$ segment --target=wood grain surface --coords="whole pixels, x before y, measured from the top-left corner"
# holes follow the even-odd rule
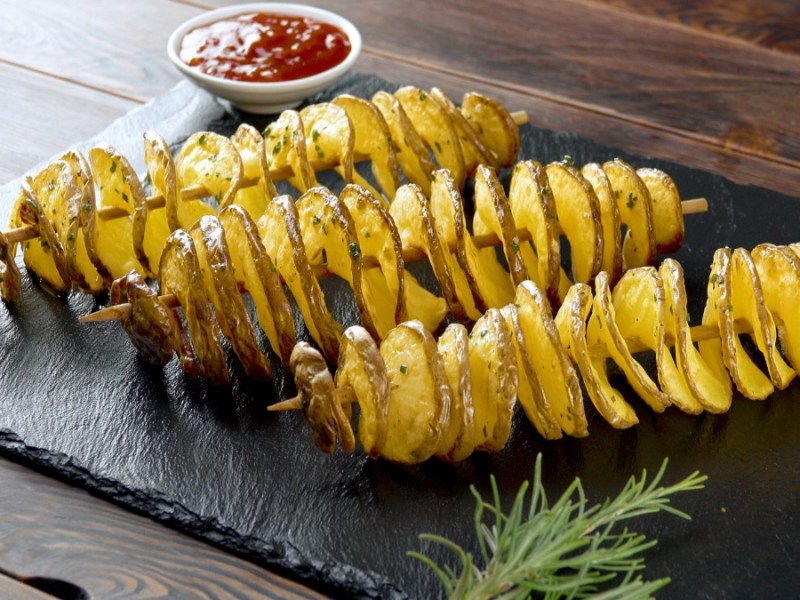
[[[322,0],[316,4],[344,14],[360,27],[366,46],[356,69],[394,81],[427,87],[438,85],[455,97],[473,88],[494,96],[513,108],[527,111],[534,126],[577,133],[611,147],[664,159],[795,196],[800,188],[800,121],[796,114],[800,86],[800,8],[792,1],[590,0],[466,1],[434,4],[427,0],[382,1]],[[105,2],[101,0],[3,0],[0,28],[0,88],[4,93],[0,118],[0,182],[11,180],[174,85],[180,79],[164,53],[167,39],[174,27],[208,7],[236,3],[240,0]],[[0,458],[0,597],[43,598],[44,593],[23,582],[33,575],[73,582],[94,597],[307,598],[315,595],[260,568],[8,461]]]

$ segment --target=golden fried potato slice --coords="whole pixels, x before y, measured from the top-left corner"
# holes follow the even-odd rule
[[[647,188],[652,201],[652,216],[654,224],[654,234],[657,252],[666,253],[677,251],[683,243],[685,232],[681,198],[676,185],[670,176],[662,170],[654,168],[640,168],[635,171]]]
[[[594,189],[598,201],[603,241],[603,255],[600,268],[608,273],[613,287],[622,275],[622,254],[621,223],[619,209],[610,182],[601,165],[597,163],[588,163],[581,168],[581,173]]]
[[[363,253],[359,243],[355,225],[346,207],[339,198],[326,188],[316,187],[306,192],[297,200],[296,204],[301,234],[309,263],[316,265],[325,264],[329,271],[346,281],[352,290],[362,325],[376,338],[380,338],[376,325],[376,320],[393,324],[394,311],[392,307],[382,303],[370,306],[365,297],[362,279],[363,271]]]
[[[459,462],[471,455],[475,447],[474,401],[472,395],[472,382],[469,358],[469,335],[465,327],[458,323],[451,323],[437,341],[438,352],[441,357],[445,373],[451,392],[451,401],[450,418],[446,426],[436,453],[437,457],[448,462]]]
[[[555,318],[556,324],[562,343],[580,371],[585,388],[593,404],[604,419],[615,429],[625,429],[637,424],[638,418],[634,410],[618,390],[613,387],[608,378],[605,346],[599,338],[599,321],[592,319],[595,323],[591,335],[587,329],[586,322],[589,317],[593,304],[593,297],[590,287],[585,284],[577,283],[570,287]]]
[[[308,153],[314,162],[317,171],[325,169],[322,165],[334,167],[347,184],[353,181],[353,155],[355,139],[353,126],[346,112],[342,107],[332,103],[320,103],[304,107],[299,113],[303,124]]]
[[[448,311],[460,321],[470,320],[467,310],[461,303],[460,294],[469,294],[469,288],[462,276],[457,282],[451,273],[448,259],[451,255],[447,248],[443,246],[436,229],[428,197],[424,195],[419,187],[413,184],[408,184],[400,187],[390,208],[390,213],[400,234],[403,250],[420,250],[427,256],[438,283]],[[434,296],[419,286],[411,276],[406,274],[406,298],[409,314],[424,314],[426,307],[435,303]],[[467,298],[471,300],[471,294]]]
[[[163,207],[158,208],[152,205],[148,205],[145,239],[145,248],[151,265],[157,265],[160,259],[160,252],[171,232],[179,228],[188,229],[201,215],[214,213],[213,208],[203,202],[195,201],[196,197],[202,196],[205,192],[201,191],[190,199],[183,199],[179,187],[176,167],[170,147],[158,133],[150,131],[144,134],[144,161],[153,197],[160,196],[164,202]]]
[[[413,126],[435,158],[437,163],[441,169],[447,169],[451,174],[458,188],[462,188],[466,179],[466,169],[463,154],[455,126],[440,103],[434,99],[424,90],[411,86],[407,86],[397,90],[394,94],[398,99]]]
[[[269,200],[279,194],[269,171],[269,164],[266,157],[266,148],[264,140],[259,131],[249,124],[242,123],[231,137],[231,141],[241,157],[243,169],[243,184],[237,192],[233,203],[243,207],[254,220],[258,219],[263,213]],[[244,186],[245,182],[257,182],[252,185]]]
[[[541,290],[533,282],[528,281],[518,285],[514,302],[518,308],[521,329],[528,356],[534,360],[533,366],[552,414],[563,431],[568,435],[575,437],[582,437],[588,435],[588,425],[584,411],[582,393],[577,373],[561,340],[547,300]]]
[[[385,197],[391,200],[400,184],[400,170],[389,127],[380,110],[370,101],[345,94],[332,99],[332,103],[344,109],[352,125],[355,139],[353,149],[355,160],[368,159],[370,163],[372,176]],[[354,169],[353,181],[379,195],[371,189],[373,187]]]
[[[431,158],[425,144],[409,118],[399,100],[396,96],[380,91],[373,96],[372,101],[382,114],[389,128],[391,139],[396,151],[396,156],[401,170],[407,181],[420,187],[425,195],[430,195],[431,173],[436,169],[436,165]]]
[[[670,404],[670,397],[659,389],[641,364],[634,359],[625,336],[617,324],[617,306],[625,313],[629,313],[629,306],[638,307],[635,300],[628,298],[621,292],[612,298],[608,277],[604,271],[595,278],[595,294],[593,308],[593,319],[589,319],[588,336],[590,345],[600,342],[605,346],[611,359],[617,364],[636,393],[656,412],[663,412]],[[631,288],[630,293],[637,293],[636,287],[625,284],[622,289]],[[614,291],[626,280],[624,274]],[[640,301],[653,301],[652,295],[650,298],[639,298]],[[598,363],[606,359],[602,358],[595,363],[597,368]],[[629,322],[631,317],[626,317],[624,322]]]
[[[769,244],[761,244],[752,250],[751,255],[759,277],[766,307],[775,322],[782,351],[795,371],[800,370],[800,313],[797,309],[800,304],[800,257],[786,247],[779,247]]]
[[[214,216],[203,216],[189,231],[193,240],[202,276],[220,328],[240,361],[248,377],[262,381],[270,379],[272,374],[271,365],[259,347],[247,307],[239,290],[228,245],[224,231],[218,218]]]
[[[388,427],[388,415],[390,391],[389,380],[385,364],[374,340],[367,330],[359,326],[351,326],[345,330],[342,338],[335,377],[335,381],[337,389],[351,388],[359,405],[358,436],[361,445],[367,455],[374,458],[381,455],[386,439]]]
[[[383,448],[382,457],[394,462],[409,464],[421,463],[434,455],[439,446],[440,439],[450,418],[451,394],[441,358],[438,353],[436,341],[419,321],[409,321],[399,325],[390,332],[380,345],[380,353],[384,361],[389,381],[390,393],[388,409],[388,427],[386,441]]]
[[[182,310],[197,362],[197,367],[203,378],[213,385],[228,385],[229,379],[225,354],[220,342],[221,332],[213,312],[203,279],[196,251],[190,234],[182,229],[177,229],[168,237],[161,259],[158,271],[159,291],[163,294],[174,294]],[[180,322],[179,317],[174,313],[174,322]]]
[[[498,168],[513,166],[519,152],[521,143],[519,129],[512,116],[505,107],[493,99],[475,92],[468,92],[462,99],[461,111],[467,121],[475,130],[478,136],[493,157],[492,167]]]
[[[735,319],[744,315],[745,327],[751,327],[755,325],[747,319],[755,315],[756,325],[759,329],[758,317],[759,309],[752,281],[741,264],[737,274],[738,280],[734,282],[732,252],[727,248],[719,248],[714,255],[707,290],[707,301],[701,322],[705,326],[718,327],[720,334],[718,339],[705,340],[699,343],[700,350],[707,363],[716,371],[727,369],[736,387],[745,397],[756,400],[767,398],[774,390],[774,386],[769,377],[764,374],[748,355],[742,345],[735,327]],[[738,298],[734,298],[734,286],[738,292]]]
[[[690,388],[667,346],[665,337],[666,331],[667,315],[664,285],[654,267],[636,267],[625,272],[612,293],[617,328],[626,340],[634,340],[655,354],[658,379],[661,389],[668,397],[670,402],[689,414],[699,414],[703,407]]]
[[[399,323],[409,319],[409,314],[407,309],[405,284],[406,276],[399,233],[384,204],[365,189],[353,184],[347,185],[339,196],[339,200],[343,203],[352,219],[362,254],[376,259],[378,264],[376,268],[365,268],[362,272],[362,290],[366,305],[370,307],[373,320],[378,336],[382,339],[390,329]],[[427,329],[432,330],[439,324],[434,322],[430,328],[426,322]],[[440,310],[440,318],[444,317],[444,312]],[[421,315],[426,318],[434,315]]]
[[[327,358],[332,361],[336,360],[339,350],[339,342],[343,329],[331,314],[326,305],[324,295],[312,270],[303,240],[298,211],[294,201],[288,196],[278,196],[271,201],[258,223],[259,234],[267,254],[275,266],[291,293],[304,319],[306,327]]]
[[[558,286],[561,260],[558,221],[555,204],[544,167],[538,161],[522,161],[514,166],[509,187],[509,202],[516,227],[528,233],[531,241],[520,242],[519,251],[530,277],[546,294],[550,302],[555,305],[559,300]]]
[[[39,237],[23,242],[24,262],[27,269],[36,274],[44,285],[55,293],[65,293],[71,289],[75,276],[75,239],[78,234],[81,193],[69,165],[63,161],[55,161],[46,166],[33,176],[27,176],[23,182],[20,193],[12,210],[11,227],[16,228],[25,225],[36,225]]]
[[[498,168],[503,165],[495,165],[493,156],[486,147],[477,132],[467,120],[460,110],[444,91],[437,87],[430,89],[430,97],[439,103],[453,124],[460,144],[466,170],[467,176],[471,175],[479,165],[491,165]]]
[[[592,187],[572,165],[561,162],[547,164],[546,170],[550,188],[553,194],[556,212],[560,228],[570,244],[571,262],[571,275],[574,282],[589,283],[600,270],[604,253],[603,231],[600,216],[599,201]]]
[[[473,202],[475,209],[473,220],[473,232],[476,237],[494,234],[501,242],[513,285],[517,285],[530,277],[521,253],[521,242],[517,232],[517,228],[508,198],[494,170],[482,164],[476,170],[474,180]]]
[[[674,341],[674,356],[680,374],[693,395],[705,410],[715,413],[726,412],[730,407],[732,400],[732,388],[730,379],[724,368],[720,371],[713,370],[706,362],[693,343],[691,331],[688,324],[687,299],[682,266],[673,259],[665,259],[658,270],[664,286],[667,307],[665,325],[665,332],[668,338]]]
[[[75,241],[75,269],[76,279],[74,283],[84,292],[92,294],[97,294],[107,289],[112,282],[111,276],[105,269],[97,254],[94,241],[95,205],[95,186],[89,163],[83,155],[73,150],[63,153],[60,159],[69,165],[80,193],[78,212],[78,229]]]
[[[622,246],[624,269],[654,264],[656,256],[656,247],[651,198],[648,189],[630,165],[621,159],[614,159],[603,164],[603,169],[608,177],[618,206],[621,222],[628,228]]]
[[[470,318],[475,319],[489,307],[499,308],[510,302],[514,295],[514,289],[508,273],[497,259],[496,250],[492,247],[478,249],[467,228],[462,196],[456,187],[456,183],[448,171],[443,169],[434,172],[430,200],[431,212],[438,235],[443,247],[455,250],[445,253],[450,271],[454,278],[459,299]]]
[[[90,149],[89,158],[95,182],[99,188],[99,209],[108,208],[120,209],[130,214],[131,218],[96,219],[94,231],[94,241],[98,256],[113,278],[119,278],[134,270],[149,276],[154,276],[158,267],[163,244],[154,244],[153,236],[146,236],[148,214],[144,190],[128,160],[108,145],[102,144]]]
[[[795,371],[785,362],[778,349],[776,325],[771,313],[767,308],[760,279],[755,265],[749,251],[738,247],[733,252],[731,259],[731,296],[729,312],[735,323],[738,319],[749,324],[752,329],[750,336],[763,356],[772,384],[779,389],[785,389],[796,375]],[[750,359],[739,344],[738,335],[735,340],[738,361],[742,362]]]
[[[182,190],[187,187],[200,188],[202,196],[213,197],[220,209],[232,203],[241,185],[243,167],[241,157],[230,138],[208,131],[195,133],[185,141],[175,159],[178,188],[178,217],[182,227],[187,228],[194,224],[202,215],[214,212],[212,207],[196,202],[188,202]]]
[[[470,332],[468,350],[474,414],[474,443],[476,448],[492,452],[498,452],[505,446],[510,435],[514,405],[517,396],[518,378],[515,349],[513,339],[500,309],[490,308],[475,323]]]
[[[288,180],[291,185],[301,192],[305,191],[317,185],[316,175],[309,162],[307,148],[304,125],[298,112],[293,110],[284,110],[275,121],[266,127],[263,133],[265,141],[265,149],[270,171],[275,178]]]
[[[289,365],[293,374],[303,412],[311,431],[313,440],[319,449],[329,454],[335,450],[337,431],[343,448],[347,452],[353,452],[355,448],[355,437],[350,422],[342,408],[332,377],[323,356],[306,342],[299,342],[293,350]]]
[[[513,303],[505,306],[500,309],[512,336],[518,372],[518,388],[517,393],[518,399],[528,419],[544,439],[558,439],[562,437],[562,431],[546,396],[535,367],[536,361],[529,353],[524,333],[520,323],[518,307]]]
[[[231,255],[235,275],[238,281],[249,294],[255,308],[259,323],[276,354],[281,357],[282,363],[288,365],[292,349],[296,342],[295,325],[292,309],[274,264],[268,255],[259,236],[257,226],[245,209],[235,204],[224,208],[218,215],[230,247],[234,249]]]

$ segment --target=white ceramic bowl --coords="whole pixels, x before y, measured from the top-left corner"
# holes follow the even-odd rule
[[[359,31],[350,21],[335,13],[323,9],[301,4],[271,2],[235,5],[207,12],[185,22],[172,33],[168,42],[168,55],[179,71],[196,84],[213,94],[227,101],[240,110],[257,114],[276,114],[284,110],[296,107],[305,99],[329,87],[352,67],[360,54],[362,42]],[[205,74],[183,62],[179,56],[181,40],[190,30],[226,18],[251,12],[262,12],[314,18],[319,21],[335,25],[344,31],[350,40],[351,49],[344,61],[324,72],[301,79],[279,82],[250,82],[230,80]]]

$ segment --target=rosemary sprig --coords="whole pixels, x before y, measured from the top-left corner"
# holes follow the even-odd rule
[[[581,482],[577,478],[554,504],[550,505],[541,481],[541,453],[537,458],[527,511],[525,507],[529,481],[521,485],[509,513],[503,512],[496,480],[491,477],[492,503],[484,501],[474,486],[470,489],[477,500],[475,523],[483,567],[476,564],[472,555],[450,540],[433,534],[422,534],[420,539],[436,543],[452,551],[461,563],[460,573],[448,565],[440,566],[422,552],[409,552],[409,556],[419,559],[433,569],[450,599],[511,599],[538,596],[549,600],[558,598],[633,599],[647,598],[670,582],[668,578],[644,582],[639,573],[645,566],[641,554],[657,542],[626,528],[619,530],[619,523],[636,516],[664,511],[686,519],[691,517],[670,505],[670,497],[678,493],[701,489],[707,477],[696,472],[676,484],[666,487],[660,486],[668,463],[666,458],[654,478],[648,483],[646,470],[639,479],[632,476],[618,496],[589,507]],[[490,526],[484,522],[485,517],[494,523]]]

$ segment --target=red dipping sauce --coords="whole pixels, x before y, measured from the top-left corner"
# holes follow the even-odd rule
[[[310,18],[264,13],[245,14],[220,20],[209,25],[199,27],[187,33],[181,42],[179,57],[189,66],[197,68],[205,74],[231,80],[254,82],[276,82],[296,80],[323,72],[344,61],[351,49],[350,39],[339,27]]]

